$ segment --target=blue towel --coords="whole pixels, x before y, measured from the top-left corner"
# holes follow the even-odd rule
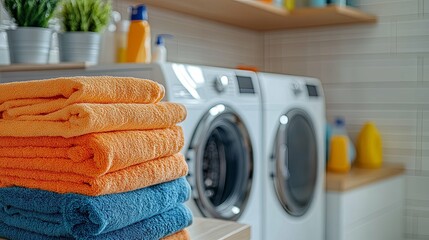
[[[131,240],[157,240],[184,229],[192,223],[192,215],[189,209],[182,204],[181,204],[176,207],[165,212],[118,230],[88,238],[56,237],[48,236],[33,232],[10,226],[0,222],[0,236],[12,240],[67,240],[71,239],[100,240],[118,240],[122,239]]]
[[[190,192],[190,187],[184,177],[176,180],[146,188],[141,189],[130,192],[92,197],[74,194],[60,194],[41,190],[21,188],[0,188],[0,221],[7,225],[48,236],[54,236],[59,237],[64,236],[85,237],[94,236],[120,229],[170,209],[179,203],[183,203],[189,198]]]

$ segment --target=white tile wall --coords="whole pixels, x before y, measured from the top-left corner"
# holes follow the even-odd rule
[[[325,80],[324,84],[338,84],[345,83],[357,85],[372,83],[377,84],[389,83],[396,82],[395,83],[409,84],[416,83],[419,79],[419,75],[418,58],[414,56],[399,56],[387,54],[388,55],[363,55],[343,57],[325,57],[322,59],[312,60],[311,57],[307,58],[308,66],[308,73],[311,75],[318,75]]]
[[[422,174],[423,174],[429,177],[429,111],[424,111],[423,114],[423,119],[422,124],[423,122],[422,137],[422,157],[421,166]],[[428,199],[429,201],[429,196]]]
[[[420,8],[421,4],[421,0],[357,0],[359,7],[364,11],[372,13],[382,17],[385,16],[396,16],[405,15],[418,14],[424,11]]]
[[[425,14],[429,13],[429,0],[423,0],[423,8],[424,14]]]
[[[406,164],[407,170],[406,198],[404,216],[404,234],[406,239],[429,239],[429,167],[429,0],[361,0],[357,2],[361,9],[379,16],[379,22],[374,25],[356,25],[287,31],[270,32],[265,34],[265,69],[269,71],[314,76],[320,78],[325,88],[328,121],[339,115],[345,116],[348,129],[352,138],[356,137],[364,122],[370,120],[376,123],[382,134],[384,147],[384,160],[388,162],[400,162]]]
[[[429,228],[426,226],[429,226],[429,217],[419,217],[418,220],[417,231],[418,235],[424,238],[429,239]]]
[[[423,67],[423,72],[422,81],[427,82],[425,83],[429,83],[429,57],[424,57],[422,58],[423,64],[422,69]]]

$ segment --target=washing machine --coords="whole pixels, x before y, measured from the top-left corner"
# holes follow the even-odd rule
[[[196,66],[172,63],[161,65],[165,80],[170,81],[166,86],[168,100],[185,104],[188,110],[188,116],[184,123],[186,145],[183,151],[188,162],[189,170],[188,180],[192,187],[192,198],[188,203],[195,216],[236,221],[251,225],[251,235],[253,240],[262,240],[262,225],[261,182],[262,178],[261,145],[261,117],[262,111],[259,85],[256,74],[248,71],[202,66]]]
[[[263,196],[264,228],[263,239],[276,240],[286,239],[301,240],[324,240],[324,228],[325,215],[324,190],[325,164],[324,157],[325,109],[323,89],[319,80],[313,78],[266,73],[258,73],[262,94],[264,146],[263,153],[264,170],[263,177]]]
[[[250,225],[252,240],[262,240],[262,206],[261,202],[262,172],[261,156],[262,152],[261,139],[262,118],[261,94],[257,77],[255,73],[248,71],[173,63],[147,65],[143,68],[151,74],[133,76],[150,78],[163,84],[167,90],[165,100],[184,104],[188,112],[186,120],[182,123],[185,137],[185,145],[183,152],[189,165],[189,172],[187,179],[192,188],[192,198],[187,203],[195,216],[213,218],[236,221]],[[138,72],[144,71],[140,68]]]
[[[65,76],[96,75],[124,76],[151,79],[164,85],[166,92],[164,100],[183,104],[187,109],[188,114],[186,120],[180,124],[184,129],[185,145],[182,151],[188,161],[189,171],[187,178],[192,188],[192,198],[187,203],[195,217],[205,217],[236,221],[251,225],[251,232],[252,240],[262,240],[262,207],[261,200],[262,174],[261,117],[262,113],[260,88],[256,74],[248,71],[173,63],[162,63],[160,64],[127,64],[100,66],[94,66],[82,69],[55,71],[31,71],[23,73],[5,73],[0,76],[0,82],[21,81]]]

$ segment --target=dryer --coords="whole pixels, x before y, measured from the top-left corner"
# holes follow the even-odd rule
[[[264,171],[263,175],[264,231],[263,239],[276,240],[284,239],[305,240],[324,240],[325,202],[324,186],[325,170],[324,152],[325,116],[324,97],[321,83],[317,79],[304,77],[265,73],[258,73],[262,94],[264,146],[263,153]]]

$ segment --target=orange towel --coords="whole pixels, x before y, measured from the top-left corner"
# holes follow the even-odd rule
[[[110,173],[104,175],[96,178],[73,174],[61,173],[56,173],[47,171],[27,170],[8,168],[0,168],[0,187],[17,186],[40,189],[60,193],[75,193],[94,196],[131,191],[153,185],[173,180],[185,176],[188,170],[186,162],[181,154],[176,154],[171,156],[152,160],[120,170]]]
[[[165,91],[163,86],[150,80],[127,77],[93,76],[95,77],[73,77],[10,83],[0,84],[0,113],[12,116],[31,115],[47,114],[61,109],[75,103],[154,103],[158,102],[164,97]]]
[[[28,137],[35,136],[53,136],[72,137],[95,132],[104,132],[122,130],[140,130],[165,128],[170,127],[184,120],[186,116],[186,111],[185,107],[179,104],[162,102],[155,104],[74,104],[52,113],[44,115],[26,115],[15,117],[7,117],[4,119],[0,119],[0,136]]]
[[[164,238],[161,239],[163,240],[189,240],[191,239],[189,234],[187,230],[185,229],[182,230],[176,233],[171,235]]]
[[[39,170],[56,172],[73,173],[94,177],[118,170],[153,159],[172,155],[180,151],[184,143],[184,137],[181,127],[176,126],[166,129],[139,131],[125,131],[89,134],[77,137],[70,138],[54,137],[29,137],[25,138],[19,137],[0,137],[0,168]]]

